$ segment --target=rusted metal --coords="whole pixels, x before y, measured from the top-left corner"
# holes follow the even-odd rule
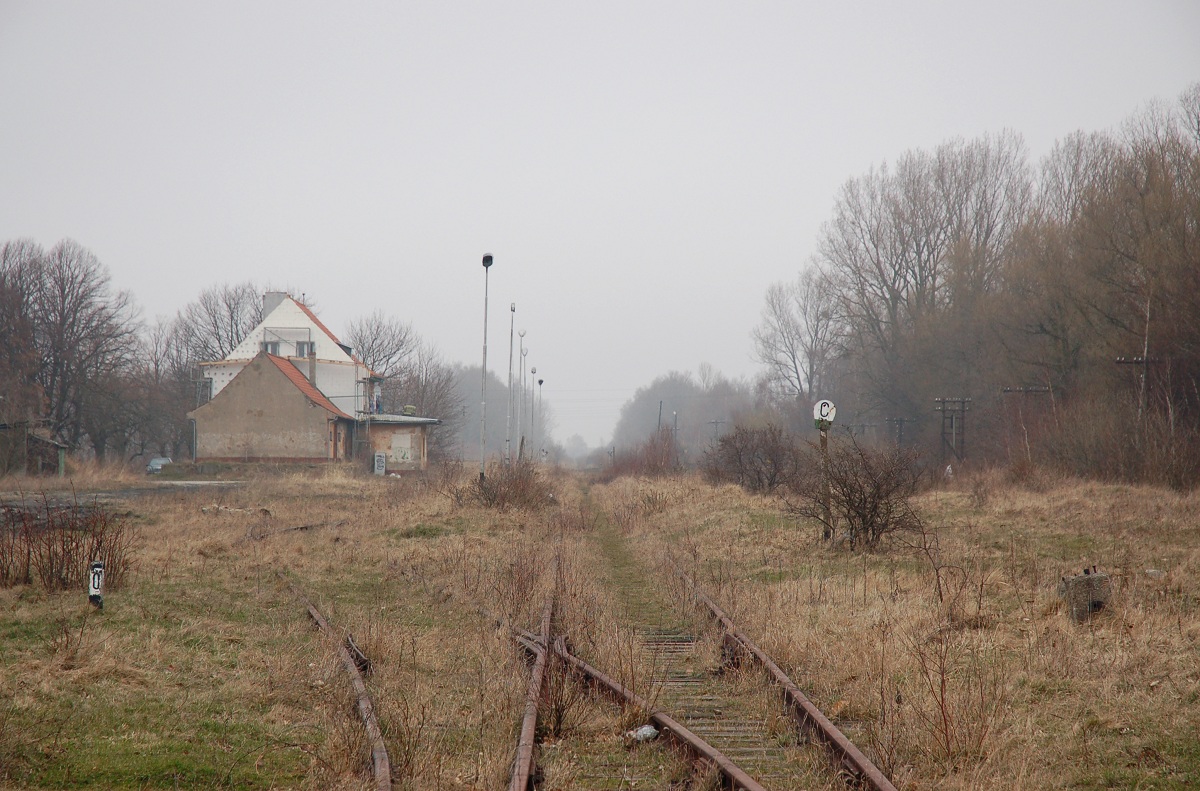
[[[534,769],[534,751],[538,710],[542,695],[544,674],[548,656],[548,652],[545,647],[549,643],[551,623],[553,611],[553,599],[548,599],[543,610],[540,631],[540,640],[530,641],[526,637],[526,648],[533,651],[536,657],[531,673],[527,693],[523,719],[511,781],[509,787],[510,791],[527,791],[531,788]]]
[[[392,791],[390,761],[371,699],[358,666],[344,642],[337,642],[339,656],[346,671],[349,675],[356,695],[357,708],[363,721],[367,737],[371,745],[371,755],[373,774],[377,791]],[[305,604],[311,618],[324,633],[336,640],[336,635],[325,618],[300,589],[281,572],[277,572],[279,577],[286,582],[293,594]]]
[[[719,606],[688,579],[695,598],[707,606],[724,630],[726,647],[735,651],[748,653],[758,661],[782,690],[785,701],[803,729],[814,734],[830,749],[846,771],[858,781],[877,791],[897,791],[887,778],[801,691],[798,687],[771,658],[734,625],[732,621]]]
[[[553,642],[553,650],[573,671],[587,679],[620,701],[645,711],[652,723],[695,756],[711,762],[717,767],[727,787],[749,791],[766,791],[764,787],[745,772],[720,751],[669,715],[660,711],[653,711],[646,700],[623,685],[569,652],[561,637]],[[527,641],[528,633],[524,637]]]

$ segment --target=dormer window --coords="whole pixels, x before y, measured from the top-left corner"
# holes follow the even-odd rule
[[[296,351],[296,356],[301,357],[311,357],[315,356],[315,343],[311,341],[299,341],[295,343]]]
[[[260,344],[261,350],[272,355],[279,355],[280,345],[278,341],[265,341]]]

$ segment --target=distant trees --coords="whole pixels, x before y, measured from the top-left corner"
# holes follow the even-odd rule
[[[223,360],[262,320],[262,288],[251,280],[236,284],[220,284],[204,290],[197,299],[183,308],[176,317],[174,331],[179,336],[174,342],[183,344],[193,362]]]
[[[1200,195],[1200,88],[1197,83],[1172,107],[1155,103],[1114,134],[1075,134],[1059,142],[1037,168],[1030,166],[1022,139],[1010,132],[905,153],[893,167],[882,166],[846,182],[822,231],[816,258],[800,279],[768,290],[763,321],[752,336],[772,391],[802,396],[813,389],[812,371],[823,372],[822,390],[839,394],[840,417],[879,424],[886,418],[906,419],[906,436],[934,448],[940,424],[931,419],[934,396],[971,396],[972,456],[1003,455],[1012,410],[1001,395],[1004,387],[1041,386],[1049,428],[1024,442],[1026,452],[1078,472],[1186,484],[1200,481]],[[802,343],[815,327],[830,329],[825,355],[814,354]],[[1121,415],[1106,432],[1075,411],[1095,416],[1097,410]]]
[[[761,321],[752,334],[756,357],[766,368],[766,381],[779,397],[793,400],[802,406],[812,399],[823,383],[841,340],[841,327],[830,292],[831,283],[819,267],[805,269],[793,282],[773,284],[768,290]]]
[[[378,310],[367,316],[351,321],[346,335],[347,343],[353,347],[357,356],[370,368],[381,376],[389,379],[400,373],[409,359],[413,356],[420,341],[411,324],[388,316]]]
[[[32,346],[10,354],[7,364],[15,369],[19,382],[11,386],[25,404],[24,412],[33,410],[58,438],[76,447],[86,438],[99,456],[103,457],[109,437],[130,431],[130,417],[126,410],[110,408],[123,405],[129,369],[137,344],[138,322],[128,293],[111,289],[108,270],[90,251],[67,239],[47,251],[27,240],[6,243],[0,253],[0,279],[5,283],[6,323]],[[32,403],[29,395],[36,392],[39,403]]]
[[[612,441],[619,452],[641,447],[651,437],[658,437],[660,432],[667,432],[673,441],[674,466],[699,464],[704,452],[723,432],[732,430],[734,421],[754,409],[754,394],[747,383],[726,378],[707,366],[703,366],[698,379],[688,372],[671,372],[657,378],[647,386],[640,388],[622,408]]]

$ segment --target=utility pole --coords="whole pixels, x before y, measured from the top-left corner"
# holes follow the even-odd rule
[[[949,398],[935,398],[935,411],[942,412],[941,453],[941,462],[946,462],[947,458],[946,452],[948,448],[958,462],[962,462],[965,457],[965,415],[970,407],[971,399],[962,397],[953,397]]]
[[[1148,369],[1150,365],[1160,363],[1162,359],[1152,358],[1144,355],[1139,357],[1118,357],[1115,362],[1120,365],[1137,365],[1141,367],[1139,388],[1138,417],[1140,423],[1147,406],[1147,389]]]
[[[506,433],[504,459],[506,465],[511,464],[511,436],[513,405],[513,347],[514,341],[513,332],[515,325],[515,301],[510,306],[510,349],[508,369],[508,407],[506,415]]]
[[[715,420],[709,421],[709,424],[714,426],[714,435],[713,439],[714,445],[718,442],[719,428],[720,425],[724,425],[726,421],[720,420]]]
[[[1051,394],[1051,389],[1047,386],[1020,386],[1016,387],[1002,387],[1002,394],[1018,394],[1022,396],[1018,402],[1018,420],[1022,432],[1025,451],[1026,461],[1032,463],[1032,456],[1028,430],[1025,423],[1024,410],[1024,402],[1029,395]],[[1011,460],[1011,446],[1009,450]]]

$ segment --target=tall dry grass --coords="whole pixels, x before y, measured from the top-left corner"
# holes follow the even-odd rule
[[[875,553],[840,553],[818,541],[812,525],[781,519],[776,503],[729,488],[701,489],[686,479],[670,483],[624,480],[595,495],[623,514],[630,540],[687,568],[859,744],[865,746],[902,788],[991,787],[1005,782],[1023,788],[1052,788],[1101,782],[1174,784],[1200,771],[1193,735],[1200,720],[1200,674],[1195,670],[1200,627],[1200,538],[1195,497],[1158,489],[1043,479],[1032,492],[998,472],[958,477],[953,487],[931,492],[917,500],[921,514],[937,537],[937,569],[926,552],[896,544]],[[1060,576],[1094,564],[1112,574],[1117,592],[1109,609],[1083,626],[1071,623],[1055,591]],[[638,506],[651,490],[670,501],[659,515]]]

